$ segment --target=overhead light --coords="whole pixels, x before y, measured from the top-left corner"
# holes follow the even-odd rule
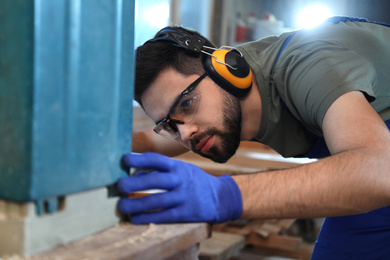
[[[312,28],[317,26],[323,22],[323,21],[331,16],[332,16],[331,12],[327,7],[323,5],[318,4],[316,5],[311,5],[306,7],[300,12],[298,16],[297,21],[298,28]]]

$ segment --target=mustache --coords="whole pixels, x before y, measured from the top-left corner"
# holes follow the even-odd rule
[[[190,143],[191,145],[191,150],[195,152],[196,150],[195,148],[198,143],[205,138],[212,135],[218,134],[221,132],[214,127],[212,127],[207,129],[204,132],[196,134],[193,138]]]

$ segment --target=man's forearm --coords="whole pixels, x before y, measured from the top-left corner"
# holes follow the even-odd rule
[[[389,166],[385,156],[381,157],[363,149],[357,149],[326,158],[313,163],[290,169],[261,173],[253,175],[233,176],[241,191],[243,200],[243,218],[301,218],[335,216],[355,214],[361,213],[385,206],[390,205],[390,176],[388,172]]]

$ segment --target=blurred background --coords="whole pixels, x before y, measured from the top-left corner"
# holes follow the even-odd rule
[[[258,39],[270,35],[277,35],[287,30],[313,27],[328,17],[337,15],[361,17],[380,22],[390,23],[390,16],[388,12],[390,5],[390,1],[386,0],[320,0],[316,1],[304,0],[200,0],[196,1],[190,0],[136,0],[135,27],[136,33],[135,46],[139,46],[154,35],[158,30],[167,25],[182,25],[198,31],[213,41],[217,46],[226,45],[234,46],[240,43]]]

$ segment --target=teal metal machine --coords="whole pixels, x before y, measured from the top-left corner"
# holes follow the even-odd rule
[[[61,199],[68,194],[111,185],[120,177],[127,174],[120,170],[119,161],[122,154],[131,151],[133,82],[134,68],[134,0],[0,0],[0,200],[22,202],[36,202],[38,214],[43,211],[54,212],[58,209]]]

